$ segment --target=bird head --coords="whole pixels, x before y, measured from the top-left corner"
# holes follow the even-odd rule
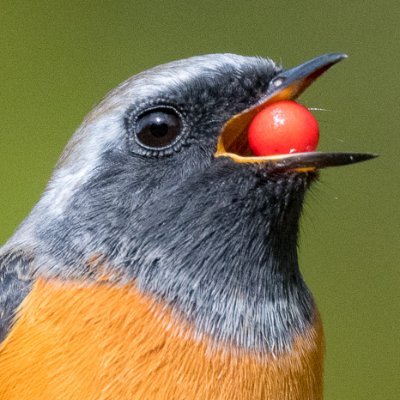
[[[293,69],[285,70],[269,59],[223,54],[211,54],[165,64],[132,77],[111,92],[86,118],[65,149],[46,191],[13,240],[29,244],[36,256],[37,268],[42,274],[64,278],[89,277],[87,261],[95,259],[110,266],[109,277],[118,282],[134,282],[138,288],[165,302],[202,332],[213,335],[218,339],[249,347],[282,348],[289,343],[293,333],[299,331],[314,318],[313,301],[299,271],[296,250],[298,227],[305,192],[322,167],[346,164],[367,159],[372,155],[315,152],[256,158],[248,149],[245,130],[258,111],[275,101],[296,98],[314,80],[332,65],[344,58],[342,54],[332,54],[319,57]],[[246,334],[239,333],[247,313],[256,319],[254,331],[247,327]]]

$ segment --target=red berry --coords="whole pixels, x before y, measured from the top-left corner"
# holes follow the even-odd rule
[[[283,100],[267,106],[258,113],[252,121],[248,129],[248,141],[250,148],[256,156],[266,156],[271,155],[314,151],[318,147],[319,131],[318,124],[315,118],[307,108],[293,101],[287,100]]]

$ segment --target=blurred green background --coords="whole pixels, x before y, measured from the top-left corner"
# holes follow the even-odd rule
[[[316,112],[321,128],[321,150],[378,152],[382,157],[369,163],[324,171],[320,182],[309,194],[302,223],[300,254],[303,272],[317,299],[324,320],[327,340],[326,399],[367,399],[398,400],[400,396],[400,352],[399,205],[400,186],[399,173],[400,132],[399,128],[400,6],[397,1],[354,1],[350,2],[292,1],[110,1],[92,2],[70,1],[1,1],[0,26],[0,107],[1,111],[0,134],[0,243],[6,240],[38,199],[65,144],[84,116],[107,91],[130,76],[146,68],[175,59],[198,54],[221,52],[269,56],[289,67],[325,52],[348,52],[350,58],[334,68],[302,96],[302,102],[308,106],[332,110]]]

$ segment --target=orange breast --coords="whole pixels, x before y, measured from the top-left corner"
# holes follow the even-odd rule
[[[0,399],[5,400],[51,399],[64,400],[165,400],[245,400],[249,399],[288,400],[322,400],[323,335],[320,320],[305,336],[296,338],[292,351],[279,357],[246,355],[236,355],[231,351],[210,351],[207,343],[195,341],[189,332],[182,334],[182,326],[158,304],[140,294],[131,287],[114,287],[107,283],[86,285],[41,280],[37,281],[31,293],[21,305],[18,318],[11,333],[0,348]]]

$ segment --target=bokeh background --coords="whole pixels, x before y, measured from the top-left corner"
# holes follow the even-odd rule
[[[329,110],[315,112],[321,127],[321,150],[376,152],[381,155],[379,159],[363,164],[323,171],[321,182],[309,194],[302,222],[300,253],[302,270],[317,299],[324,320],[327,340],[326,399],[369,399],[396,400],[400,398],[400,353],[399,204],[400,186],[399,173],[400,131],[399,127],[400,7],[398,1],[301,1],[111,1],[91,2],[73,1],[1,1],[0,26],[0,243],[6,240],[38,199],[65,144],[84,116],[107,91],[130,76],[146,68],[175,59],[203,53],[222,52],[268,56],[290,67],[322,53],[336,51],[347,52],[351,57],[335,67],[301,97],[304,104]]]

